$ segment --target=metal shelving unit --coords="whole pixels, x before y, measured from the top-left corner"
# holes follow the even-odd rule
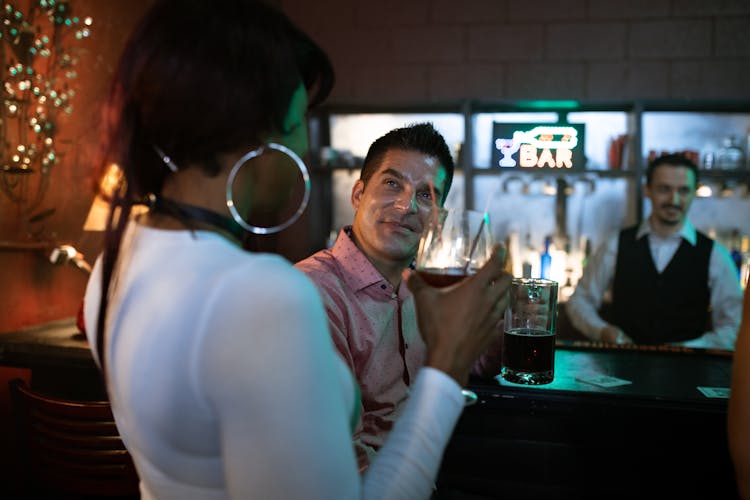
[[[644,151],[644,117],[650,113],[668,112],[719,113],[750,114],[750,101],[639,100],[603,102],[544,101],[500,101],[467,100],[459,102],[417,105],[381,106],[376,104],[360,105],[339,105],[325,106],[311,116],[311,158],[319,158],[323,147],[331,144],[330,118],[335,115],[358,114],[455,114],[461,117],[464,126],[463,143],[456,167],[464,175],[463,192],[464,202],[468,208],[476,208],[475,179],[505,175],[509,172],[477,165],[474,156],[474,144],[476,139],[475,118],[481,113],[520,113],[553,112],[558,114],[558,123],[567,123],[568,114],[579,112],[622,112],[626,114],[626,132],[628,136],[629,160],[619,170],[609,169],[586,169],[574,172],[541,171],[529,172],[514,169],[511,175],[548,177],[552,179],[625,179],[632,184],[628,194],[635,200],[629,217],[639,222],[643,216],[643,202],[640,185],[646,166]],[[317,200],[318,207],[328,213],[325,217],[329,223],[332,200],[330,185],[332,172],[337,170],[352,171],[360,169],[359,163],[321,167],[319,162],[313,161],[312,169],[318,181],[323,183],[322,194]],[[750,184],[750,169],[733,171],[715,170],[701,172],[701,179],[719,181],[726,180]]]

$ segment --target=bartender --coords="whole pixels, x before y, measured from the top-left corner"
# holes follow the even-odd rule
[[[698,169],[694,162],[680,154],[669,154],[652,159],[647,168],[643,194],[651,203],[651,214],[639,225],[629,227],[612,236],[600,246],[589,261],[577,286],[566,307],[571,323],[589,339],[608,343],[669,344],[691,347],[733,350],[741,317],[742,293],[737,273],[727,249],[695,228],[686,217],[697,189]],[[611,295],[611,313],[599,311],[606,295]]]

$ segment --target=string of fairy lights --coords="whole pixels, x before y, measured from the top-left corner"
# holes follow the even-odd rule
[[[77,77],[76,66],[78,60],[76,53],[78,44],[91,35],[92,17],[80,17],[73,14],[69,0],[33,0],[23,3],[28,6],[25,12],[6,2],[0,13],[0,71],[4,72],[0,108],[0,186],[5,195],[25,211],[30,211],[39,204],[49,183],[49,175],[53,166],[60,161],[60,153],[56,139],[58,118],[63,114],[72,114],[75,92],[69,82]]]

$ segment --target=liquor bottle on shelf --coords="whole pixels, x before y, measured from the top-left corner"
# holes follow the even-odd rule
[[[581,260],[581,270],[583,270],[586,266],[590,257],[592,250],[591,239],[582,234],[580,244],[582,257]]]
[[[570,240],[567,239],[564,246],[565,249],[561,256],[564,263],[564,268],[563,272],[565,277],[564,281],[560,288],[559,299],[561,301],[567,301],[573,293],[575,288],[573,282],[573,275],[575,271],[574,266],[578,256],[572,253]]]
[[[743,235],[741,239],[740,248],[741,257],[740,278],[740,283],[743,290],[745,290],[750,279],[750,236]]]
[[[518,231],[511,231],[508,237],[507,247],[508,253],[508,260],[505,266],[509,266],[511,274],[515,277],[523,277],[523,262],[521,256],[521,252]]]
[[[741,249],[742,242],[742,238],[738,230],[734,229],[731,233],[730,242],[730,254],[733,261],[737,269],[738,277],[740,275],[742,264],[743,257]]]
[[[718,153],[716,161],[716,166],[721,169],[725,169],[729,170],[742,168],[744,164],[744,154],[742,150],[739,146],[735,136],[732,135],[727,137],[723,140],[723,144]]]
[[[550,248],[551,240],[551,236],[546,236],[544,242],[544,250],[540,258],[540,277],[544,279],[550,279],[551,259]]]
[[[539,254],[531,245],[531,237],[530,233],[526,233],[525,244],[523,252],[522,271],[522,278],[532,278],[534,273],[534,269],[536,266],[533,262],[538,262]]]

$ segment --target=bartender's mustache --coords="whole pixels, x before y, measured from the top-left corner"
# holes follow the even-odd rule
[[[680,206],[676,205],[665,204],[661,206],[664,209],[673,209],[681,211],[684,209]]]

